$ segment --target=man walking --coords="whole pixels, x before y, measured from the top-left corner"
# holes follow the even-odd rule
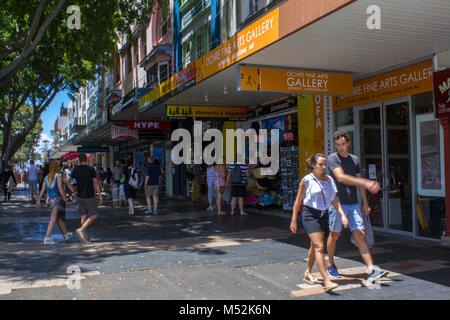
[[[38,169],[34,162],[34,160],[30,160],[30,165],[28,168],[27,173],[27,177],[30,194],[33,202],[34,204],[36,201],[36,196],[38,181]]]
[[[144,212],[147,214],[158,214],[159,189],[161,174],[161,170],[159,166],[155,161],[153,157],[149,157],[148,162],[149,163],[146,168],[145,179],[145,193],[147,205],[147,210]],[[152,211],[151,201],[153,197],[154,210]]]
[[[355,155],[348,153],[350,145],[350,136],[345,132],[339,131],[334,134],[334,142],[337,152],[333,153],[328,156],[327,163],[332,176],[336,183],[341,204],[349,222],[349,226],[357,242],[360,253],[368,269],[369,276],[367,280],[373,282],[381,277],[386,273],[375,266],[366,241],[365,236],[363,219],[363,215],[369,215],[371,210],[367,199],[366,190],[374,194],[380,192],[380,185],[375,181],[362,178],[360,170],[359,159]],[[342,277],[338,272],[334,261],[334,257],[336,248],[336,243],[342,231],[342,225],[341,216],[333,206],[329,209],[329,223],[330,235],[328,239],[327,246],[329,261],[329,266],[327,270],[330,279],[338,279]],[[356,187],[359,189],[363,205],[362,214],[358,203]]]
[[[237,156],[238,161],[230,165],[228,169],[227,182],[228,187],[231,183],[231,195],[232,199],[231,204],[231,215],[234,215],[234,211],[236,206],[236,202],[240,203],[239,204],[240,212],[241,216],[249,215],[244,211],[244,200],[246,188],[247,183],[249,175],[249,170],[247,165],[243,163],[239,162],[240,156]]]
[[[91,167],[87,165],[87,156],[84,154],[80,154],[79,159],[80,165],[73,170],[71,175],[71,179],[76,185],[76,195],[79,206],[79,208],[81,219],[81,227],[75,231],[76,233],[84,244],[92,242],[92,241],[87,234],[86,230],[98,217],[96,194],[98,195],[98,202],[101,206],[102,202],[101,190],[95,170]],[[68,185],[72,192],[74,192],[71,182]]]

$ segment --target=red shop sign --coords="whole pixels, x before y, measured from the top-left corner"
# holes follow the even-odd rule
[[[433,73],[433,82],[435,110],[435,114],[436,118],[441,118],[450,117],[450,69],[446,69],[441,71]]]
[[[132,130],[128,128],[127,124],[117,124],[112,123],[111,126],[111,136],[113,140],[129,140],[138,139],[138,130]]]
[[[128,121],[128,127],[129,129],[140,130],[170,130],[171,128],[171,122],[169,121],[148,121],[145,120],[141,121]]]

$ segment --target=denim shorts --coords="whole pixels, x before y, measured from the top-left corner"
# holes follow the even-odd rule
[[[351,231],[358,230],[364,230],[364,224],[362,214],[358,203],[354,204],[345,205],[347,204],[341,204],[343,210],[346,215],[349,222],[349,227]],[[337,210],[332,206],[331,206],[329,210],[329,228],[331,232],[341,232],[343,228],[341,216]]]

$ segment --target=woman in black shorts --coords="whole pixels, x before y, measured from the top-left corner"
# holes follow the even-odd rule
[[[338,284],[331,282],[326,271],[326,264],[324,256],[324,238],[325,234],[328,230],[328,209],[332,204],[342,216],[342,222],[344,227],[348,227],[348,221],[337,197],[337,189],[333,179],[325,174],[326,168],[326,157],[322,154],[318,153],[306,160],[307,164],[312,173],[305,176],[301,181],[296,200],[293,209],[293,214],[290,228],[293,233],[297,233],[297,217],[301,204],[303,204],[302,217],[302,222],[306,232],[311,240],[311,244],[308,255],[308,264],[305,273],[304,281],[310,284],[318,283],[318,280],[311,275],[311,270],[315,261],[324,280],[325,292],[330,291],[338,287]]]

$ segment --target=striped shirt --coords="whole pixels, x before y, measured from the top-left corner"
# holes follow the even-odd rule
[[[231,164],[228,169],[228,172],[232,173],[231,172],[236,165],[239,165],[240,167],[241,174],[242,178],[242,184],[247,184],[248,179],[248,175],[249,169],[247,165],[245,164],[239,163],[241,162],[237,162],[232,164]]]

